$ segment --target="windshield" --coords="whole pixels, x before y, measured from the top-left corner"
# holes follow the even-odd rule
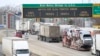
[[[87,35],[82,36],[84,37],[91,37],[91,35],[87,34]]]
[[[16,54],[25,54],[29,53],[29,50],[27,49],[23,49],[21,50],[16,50]]]

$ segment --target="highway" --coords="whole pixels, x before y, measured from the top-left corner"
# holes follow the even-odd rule
[[[90,54],[92,53],[89,51],[79,51],[71,49],[66,47],[62,47],[62,43],[60,42],[61,43],[53,42],[50,43],[38,40],[37,41],[37,36],[35,35],[29,35],[29,39],[28,39],[30,50],[32,53],[32,55],[30,56],[94,56]],[[15,31],[8,31],[10,32],[9,35],[10,36],[14,36],[15,32],[14,34]],[[2,56],[2,52],[1,49],[2,49],[0,44],[0,56]],[[3,31],[1,32],[5,34],[7,32]]]
[[[31,49],[29,49],[33,52],[42,56],[94,56],[92,55],[91,55],[90,51],[79,51],[71,49],[66,47],[62,47],[62,43],[61,42],[59,43],[56,42],[52,43],[54,42],[48,43],[43,41],[37,40],[37,36],[30,36],[29,43],[29,45]],[[32,51],[33,50],[35,51]]]

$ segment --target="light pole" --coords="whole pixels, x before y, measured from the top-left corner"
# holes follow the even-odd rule
[[[8,11],[6,14],[6,37],[8,37]]]

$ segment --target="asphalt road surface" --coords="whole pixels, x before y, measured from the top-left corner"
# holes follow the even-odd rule
[[[94,56],[90,54],[92,53],[89,51],[79,51],[71,49],[66,47],[62,47],[62,43],[48,43],[43,41],[37,40],[37,36],[32,36],[32,35],[28,38],[30,38],[29,41],[29,45],[31,49],[30,49],[32,52],[42,56]]]

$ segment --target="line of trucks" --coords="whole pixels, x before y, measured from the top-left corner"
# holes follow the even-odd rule
[[[38,39],[41,39],[39,40],[50,42],[48,41],[56,40],[60,42],[62,39],[62,44],[63,42],[63,33],[66,29],[70,42],[69,40],[70,46],[70,48],[78,50],[91,50],[92,55],[93,54],[96,54],[96,56],[100,56],[100,43],[99,45],[100,41],[100,29],[91,28],[87,27],[83,28],[84,27],[79,27],[72,25],[58,25],[60,26],[56,25],[55,25],[44,24],[40,25],[40,31],[39,29]],[[68,42],[66,39],[65,44],[68,45],[67,42]],[[98,32],[99,32],[99,34],[95,33]],[[94,40],[95,38],[95,42]]]
[[[40,28],[40,26],[44,24],[49,25],[54,25],[54,23],[49,23],[37,22],[33,22],[29,20],[30,21],[25,20],[27,21],[17,20],[16,21],[16,31],[22,31],[26,32],[27,30],[30,34],[34,35],[39,34]]]
[[[38,36],[38,40],[49,42],[52,41],[58,41],[58,42],[62,41],[62,47],[64,43],[66,47],[68,47],[78,50],[91,50],[92,55],[93,54],[96,54],[96,56],[100,56],[100,49],[99,42],[100,44],[99,40],[100,41],[99,37],[100,35],[95,33],[94,35],[92,34],[96,31],[100,31],[99,29],[90,28],[88,27],[89,28],[84,27],[86,28],[76,26],[74,25],[57,25],[53,23],[45,23],[37,22],[31,25],[32,27],[31,29],[30,27],[31,34],[37,34]],[[67,39],[63,39],[64,30],[65,32],[66,30],[68,37],[67,35]]]
[[[81,28],[80,26],[80,28],[76,26],[72,25],[59,25],[59,26],[54,24],[50,25],[52,24],[42,24],[39,26],[40,30],[39,28],[38,40],[40,40],[48,42],[52,41],[56,41],[60,42],[62,39],[62,45],[65,44],[65,46],[69,46],[71,48],[79,50],[90,50],[92,45],[92,37],[90,31],[84,28]],[[64,42],[63,39],[63,32],[66,31],[68,35],[69,39],[69,40],[64,39]]]

